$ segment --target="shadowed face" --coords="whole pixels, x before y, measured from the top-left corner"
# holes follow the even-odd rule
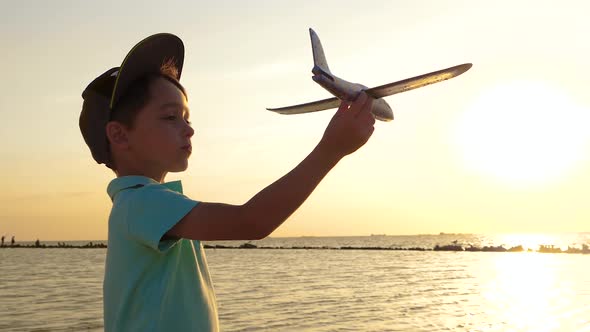
[[[133,128],[128,131],[129,149],[137,165],[141,166],[148,174],[164,175],[168,172],[178,172],[186,170],[188,166],[188,159],[192,150],[191,141],[194,131],[189,122],[189,110],[185,95],[172,83],[163,78],[158,78],[151,83],[150,90],[150,100],[138,113]]]

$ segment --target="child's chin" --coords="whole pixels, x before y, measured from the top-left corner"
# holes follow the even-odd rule
[[[170,172],[181,172],[185,171],[188,167],[188,162],[184,162],[186,163],[181,163],[173,166],[169,171]]]

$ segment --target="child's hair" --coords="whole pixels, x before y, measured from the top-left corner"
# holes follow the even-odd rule
[[[115,121],[120,123],[132,130],[134,122],[139,110],[143,108],[150,100],[150,87],[153,81],[159,78],[163,78],[175,85],[188,100],[187,94],[185,89],[176,78],[178,75],[178,69],[172,61],[168,61],[161,65],[159,73],[150,73],[143,76],[132,82],[116,104],[114,105],[110,115],[110,121]]]

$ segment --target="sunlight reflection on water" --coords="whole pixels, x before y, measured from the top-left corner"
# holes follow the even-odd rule
[[[590,330],[590,255],[565,254],[469,252],[331,250],[283,250],[207,249],[207,256],[219,304],[220,321],[223,331],[579,331]],[[102,331],[102,285],[105,249],[1,249],[0,308],[0,331]],[[346,243],[355,243],[353,238]]]
[[[587,262],[579,262],[571,257],[563,257],[534,253],[510,255],[498,255],[490,265],[482,268],[487,279],[483,283],[483,293],[489,304],[490,312],[514,330],[521,331],[576,331],[589,320],[579,313],[590,314],[590,309],[587,292],[583,287],[587,287],[588,279],[577,273],[584,273],[584,269],[576,270],[571,269],[576,263],[587,264]],[[581,295],[576,292],[582,291]],[[586,296],[582,295],[585,291]]]

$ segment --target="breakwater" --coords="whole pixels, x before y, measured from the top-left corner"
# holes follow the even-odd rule
[[[97,243],[89,242],[85,244],[81,245],[77,245],[69,244],[65,242],[59,242],[56,244],[43,244],[39,242],[35,242],[34,244],[19,244],[1,245],[0,249],[21,248],[46,249],[88,249],[107,248],[107,245],[103,243]]]
[[[465,246],[456,244],[436,245],[433,247],[404,247],[390,246],[386,247],[380,246],[278,246],[258,245],[248,242],[237,245],[203,244],[204,249],[255,249],[278,250],[363,250],[386,251],[436,251],[459,252],[527,252],[550,253],[577,254],[590,254],[590,246],[582,244],[581,248],[568,246],[567,248],[558,247],[553,245],[540,245],[538,249],[534,249],[526,248],[521,245],[507,248],[503,246],[475,246],[471,245]],[[105,243],[97,242],[98,243],[90,242],[83,244],[71,244],[64,242],[57,242],[57,244],[46,244],[37,242],[30,244],[5,244],[0,246],[0,249],[61,249],[104,249],[108,247]]]
[[[590,249],[588,245],[583,245],[582,248],[568,247],[564,250],[553,245],[541,245],[538,250],[526,249],[521,245],[508,248],[501,246],[482,246],[484,247],[470,246],[464,247],[464,246],[452,244],[446,245],[437,245],[433,248],[413,247],[394,247],[350,246],[335,247],[323,246],[319,247],[315,246],[294,246],[290,247],[274,246],[259,246],[249,243],[244,243],[238,246],[218,245],[212,245],[206,244],[203,248],[210,249],[262,249],[279,250],[284,249],[325,250],[377,250],[384,251],[388,250],[397,251],[442,251],[465,252],[526,252],[553,253],[584,254],[590,254]]]

